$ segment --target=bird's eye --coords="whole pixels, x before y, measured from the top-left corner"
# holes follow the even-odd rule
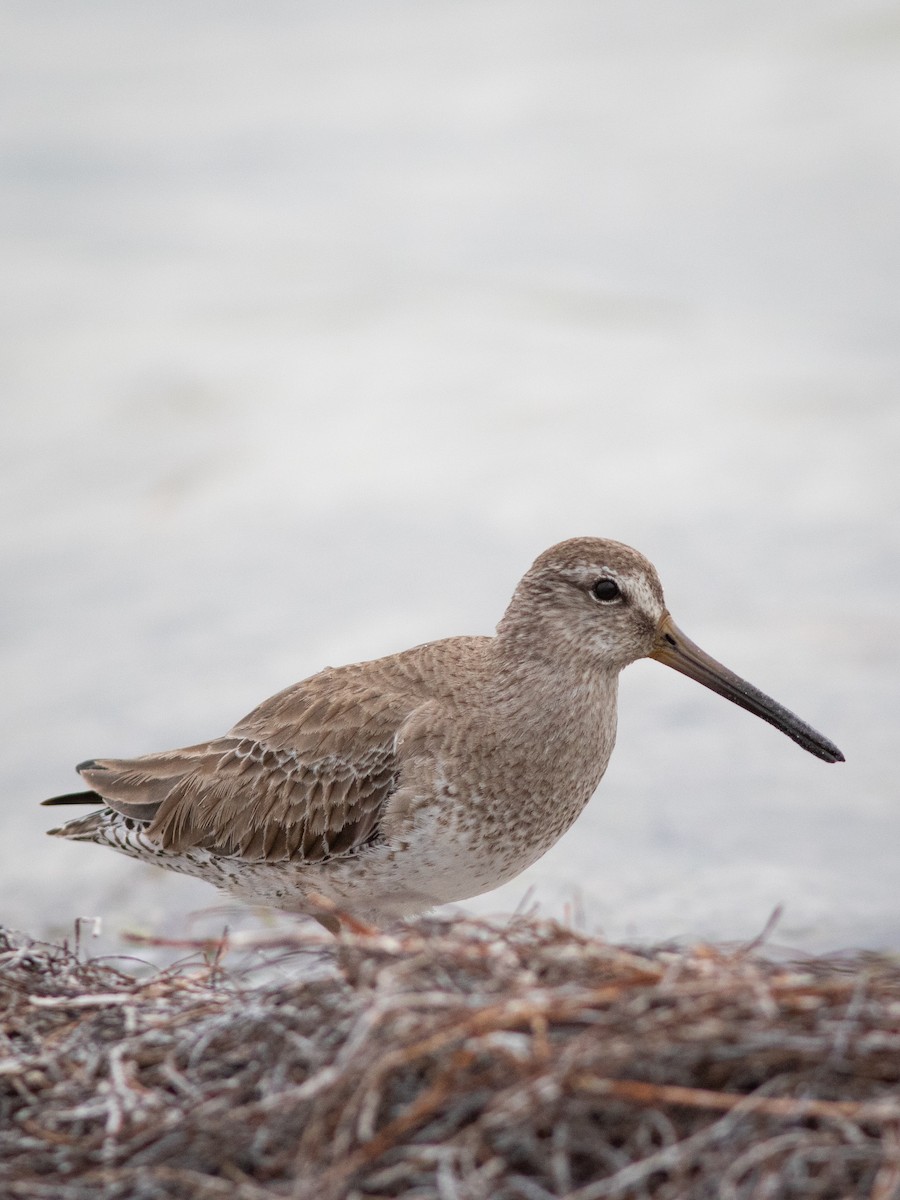
[[[592,595],[596,600],[607,603],[615,601],[621,598],[621,592],[619,586],[613,579],[606,577],[602,577],[593,584],[590,590]]]

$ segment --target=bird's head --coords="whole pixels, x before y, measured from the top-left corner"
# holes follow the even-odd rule
[[[522,579],[498,628],[498,637],[522,652],[536,653],[550,661],[580,662],[589,668],[615,673],[640,658],[651,657],[686,675],[777,727],[809,752],[828,762],[843,761],[843,755],[833,743],[765,694],[705,653],[677,628],[666,607],[662,587],[654,567],[642,554],[621,543],[605,539],[577,538],[557,544],[540,555]]]

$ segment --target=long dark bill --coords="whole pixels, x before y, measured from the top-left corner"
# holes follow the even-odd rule
[[[773,725],[810,753],[827,762],[843,762],[845,757],[834,744],[788,710],[708,655],[679,630],[667,613],[660,624],[658,645],[651,657],[678,671]]]

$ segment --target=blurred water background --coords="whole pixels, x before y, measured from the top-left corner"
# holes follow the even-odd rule
[[[289,2],[8,0],[0,16],[0,475],[2,555],[0,921],[39,935],[67,933],[76,916],[102,915],[110,948],[122,929],[196,928],[194,914],[220,903],[212,889],[95,848],[48,840],[40,798],[77,787],[72,764],[92,755],[126,756],[218,735],[266,695],[326,665],[367,658],[450,633],[490,633],[529,561],[554,540],[588,533],[633,543],[657,563],[675,619],[697,642],[838,741],[849,761],[827,767],[760,722],[655,663],[636,664],[622,679],[619,744],[600,792],[568,837],[522,878],[466,907],[508,913],[528,894],[543,910],[619,937],[751,938],[782,903],[776,942],[813,951],[852,945],[900,948],[897,769],[900,564],[900,13],[888,0],[813,0],[745,5],[712,0],[510,0]]]

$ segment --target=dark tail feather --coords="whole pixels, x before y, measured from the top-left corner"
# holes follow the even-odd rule
[[[100,795],[94,791],[81,791],[83,792],[71,793],[49,798],[40,803],[44,806],[56,806],[82,804],[104,804],[106,803]]]

